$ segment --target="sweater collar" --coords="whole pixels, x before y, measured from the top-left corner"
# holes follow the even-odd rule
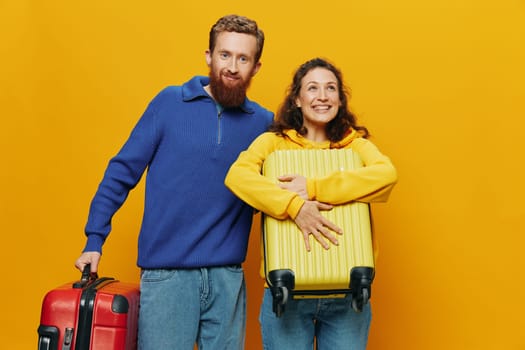
[[[182,95],[183,101],[187,102],[196,99],[204,97],[205,98],[211,98],[211,96],[204,90],[204,86],[209,85],[209,77],[203,76],[195,76],[184,84],[183,83],[182,90]],[[238,108],[244,112],[252,115],[255,111],[251,104],[252,102],[246,97],[244,101]]]
[[[323,149],[340,148],[344,148],[354,140],[360,136],[358,132],[353,129],[349,129],[346,135],[338,142],[333,143],[329,141],[319,142],[314,142],[307,139],[301,135],[294,129],[289,129],[284,131],[285,135],[293,142],[299,145],[304,148],[311,149]]]

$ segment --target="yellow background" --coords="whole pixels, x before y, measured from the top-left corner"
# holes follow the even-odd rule
[[[381,247],[372,301],[374,313],[368,349],[525,349],[524,207],[525,95],[525,0],[488,0],[264,1],[60,1],[0,0],[0,67],[1,233],[0,349],[36,349],[41,302],[47,291],[79,276],[73,265],[84,244],[83,230],[90,201],[110,157],[116,153],[152,97],[166,85],[180,84],[195,74],[207,74],[204,56],[210,27],[222,14],[239,13],[256,19],[267,35],[263,65],[250,90],[249,96],[275,111],[295,68],[306,59],[321,55],[337,63],[354,93],[351,103],[361,122],[371,129],[374,142],[391,157],[399,171],[400,180],[387,204],[374,205],[374,219]],[[114,229],[105,247],[100,274],[137,282],[136,238],[141,218],[143,187],[141,183],[114,219]],[[263,283],[258,277],[258,232],[253,233],[246,268],[249,287],[249,315],[247,349],[261,349],[257,317]]]

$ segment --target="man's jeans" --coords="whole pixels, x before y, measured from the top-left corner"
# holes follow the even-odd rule
[[[270,290],[266,287],[260,314],[264,350],[312,350],[314,337],[317,337],[317,350],[365,350],[367,344],[371,315],[370,303],[365,305],[362,312],[356,313],[351,306],[351,296],[348,295],[344,298],[314,299],[288,299],[281,317],[276,317],[272,309],[272,295]]]
[[[141,290],[139,320],[138,350],[192,350],[195,343],[203,350],[239,350],[244,348],[246,321],[246,295],[244,273],[239,264],[234,266],[188,269],[149,269],[143,270],[141,278]]]

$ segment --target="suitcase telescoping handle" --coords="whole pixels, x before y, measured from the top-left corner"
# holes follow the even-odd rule
[[[81,289],[89,285],[98,279],[98,274],[96,273],[92,273],[90,268],[91,264],[86,264],[83,269],[80,281],[73,283],[73,288],[77,289]]]
[[[81,279],[82,281],[95,280],[98,278],[97,272],[91,273],[91,266],[90,264],[86,264],[83,270]]]

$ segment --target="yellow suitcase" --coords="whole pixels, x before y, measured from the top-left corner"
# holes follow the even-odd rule
[[[311,252],[306,251],[302,233],[292,219],[279,220],[263,214],[262,224],[265,278],[273,296],[273,310],[278,317],[284,312],[284,307],[289,297],[297,298],[316,297],[340,297],[352,293],[352,306],[358,313],[371,297],[371,285],[375,274],[370,209],[368,203],[350,202],[345,204],[336,206],[331,211],[322,211],[322,215],[343,229],[343,235],[338,237],[339,245],[326,250],[317,242],[311,242]],[[351,170],[364,166],[357,154],[350,149],[310,150],[279,150],[270,154],[263,165],[263,175],[278,182],[277,177],[286,174],[298,174],[308,177],[322,177],[338,170]]]

